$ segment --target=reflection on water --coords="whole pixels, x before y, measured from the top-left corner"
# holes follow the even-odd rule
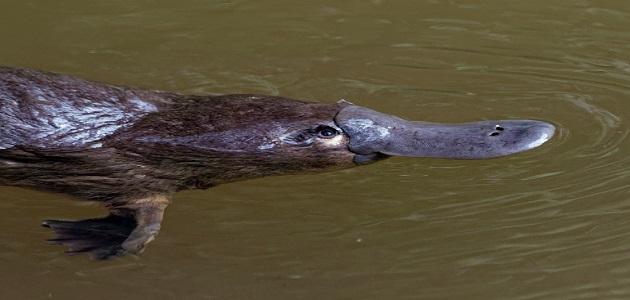
[[[331,102],[341,98],[415,120],[451,122],[507,118],[531,118],[552,121],[560,129],[555,139],[539,150],[511,157],[484,161],[459,161],[395,158],[369,166],[327,174],[269,178],[227,185],[210,190],[180,193],[167,213],[163,231],[143,256],[101,263],[64,255],[61,248],[44,243],[52,234],[37,224],[44,218],[80,218],[105,214],[98,206],[70,200],[66,196],[0,187],[0,263],[5,271],[0,277],[2,298],[75,298],[79,295],[173,298],[246,299],[624,299],[630,294],[630,161],[629,157],[630,69],[628,36],[630,5],[625,1],[594,2],[585,0],[469,3],[465,1],[363,1],[298,3],[286,1],[114,1],[91,3],[72,0],[61,3],[15,2],[0,10],[1,63],[76,74],[99,81],[192,93],[263,93]]]

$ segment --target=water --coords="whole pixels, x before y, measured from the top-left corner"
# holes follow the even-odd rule
[[[0,10],[0,64],[62,72],[117,84],[190,93],[259,93],[330,102],[343,98],[385,112],[417,120],[452,122],[502,118],[531,118],[551,121],[560,128],[556,138],[539,150],[506,158],[483,161],[459,161],[396,158],[369,166],[325,174],[267,178],[177,194],[167,214],[162,232],[142,256],[97,263],[82,256],[66,256],[60,247],[45,244],[52,233],[37,225],[45,218],[84,218],[105,214],[102,208],[63,196],[7,187],[0,188],[0,279],[2,299],[83,298],[303,299],[623,299],[630,297],[630,139],[630,101],[630,2],[624,1],[384,1],[257,1],[147,0],[92,2],[5,1]]]

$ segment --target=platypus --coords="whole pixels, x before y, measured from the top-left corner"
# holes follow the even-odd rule
[[[84,80],[71,76],[26,69],[0,67],[0,185],[17,186],[67,194],[83,200],[102,202],[109,210],[109,216],[75,221],[47,220],[42,224],[56,232],[52,242],[65,245],[70,253],[87,253],[97,259],[140,253],[157,234],[171,194],[188,189],[206,189],[220,184],[265,176],[291,174],[349,168],[396,156],[460,159],[485,159],[521,152],[540,146],[554,135],[555,127],[550,123],[534,120],[505,120],[452,124],[414,122],[375,111],[344,100],[334,103],[317,103],[272,96],[245,94],[217,95],[189,95],[116,86]]]

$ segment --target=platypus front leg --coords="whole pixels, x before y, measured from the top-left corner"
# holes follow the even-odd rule
[[[134,254],[141,253],[147,244],[152,241],[159,232],[164,211],[168,204],[168,199],[164,196],[158,195],[127,201],[121,205],[109,205],[110,213],[107,217],[74,221],[45,220],[42,225],[55,231],[56,237],[49,241],[69,247],[67,253],[89,253],[92,258],[99,259],[106,259],[116,256],[122,256],[129,253]]]

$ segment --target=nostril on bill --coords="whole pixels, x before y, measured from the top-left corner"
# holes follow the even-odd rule
[[[489,136],[496,136],[500,135],[501,132],[505,130],[502,126],[497,124],[497,126],[496,124],[494,128],[495,130],[493,132],[489,133]]]

